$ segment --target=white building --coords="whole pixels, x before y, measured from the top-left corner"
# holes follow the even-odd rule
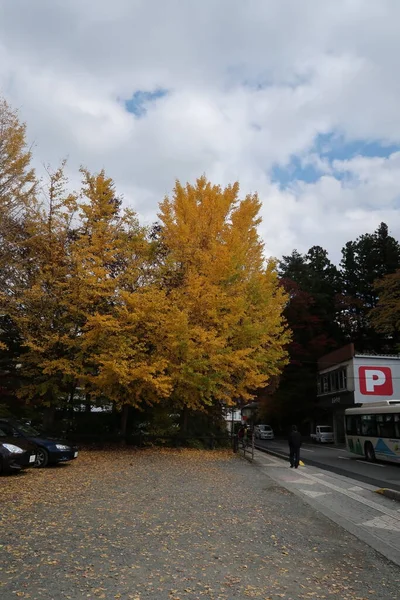
[[[319,407],[325,409],[331,414],[335,437],[335,441],[344,441],[344,410],[349,407],[365,403],[393,399],[400,400],[400,356],[384,355],[357,354],[352,343],[321,358],[318,362],[318,389],[317,394]]]
[[[241,410],[236,407],[228,407],[230,408],[226,408],[224,417],[226,421],[227,429],[229,433],[233,433],[235,423],[240,423],[241,421]]]

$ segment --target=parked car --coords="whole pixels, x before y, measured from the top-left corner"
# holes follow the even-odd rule
[[[320,426],[320,425],[316,427],[316,432],[315,434],[311,434],[311,439],[316,442],[323,443],[333,443],[334,441],[334,437],[333,430],[331,426]]]
[[[273,440],[274,438],[274,433],[272,429],[269,425],[261,424],[255,426],[255,438],[258,439],[266,439]]]
[[[12,436],[11,438],[0,428],[0,474],[9,473],[30,467],[33,467],[36,460],[36,446],[32,443],[24,439],[19,439],[17,442]]]
[[[0,428],[5,432],[7,436],[11,437],[18,446],[20,441],[29,441],[37,446],[36,457],[34,466],[40,468],[45,467],[49,464],[54,464],[62,462],[67,462],[76,459],[78,455],[78,448],[74,445],[62,440],[42,436],[35,428],[22,422],[11,419],[0,419]]]

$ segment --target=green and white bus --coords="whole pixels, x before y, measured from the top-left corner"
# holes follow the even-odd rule
[[[363,456],[369,461],[380,460],[394,462],[400,464],[400,401],[389,400],[373,403],[366,403],[356,408],[346,409],[345,414],[346,444],[348,452]]]

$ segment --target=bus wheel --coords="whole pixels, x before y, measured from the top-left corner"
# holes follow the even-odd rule
[[[371,443],[369,442],[367,442],[364,448],[366,460],[370,462],[375,462],[376,458],[374,449]]]

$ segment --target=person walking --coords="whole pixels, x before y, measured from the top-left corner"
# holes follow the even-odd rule
[[[296,425],[292,425],[292,430],[290,434],[288,439],[290,454],[290,467],[298,468],[300,460],[300,449],[302,442],[301,434],[298,431]]]

